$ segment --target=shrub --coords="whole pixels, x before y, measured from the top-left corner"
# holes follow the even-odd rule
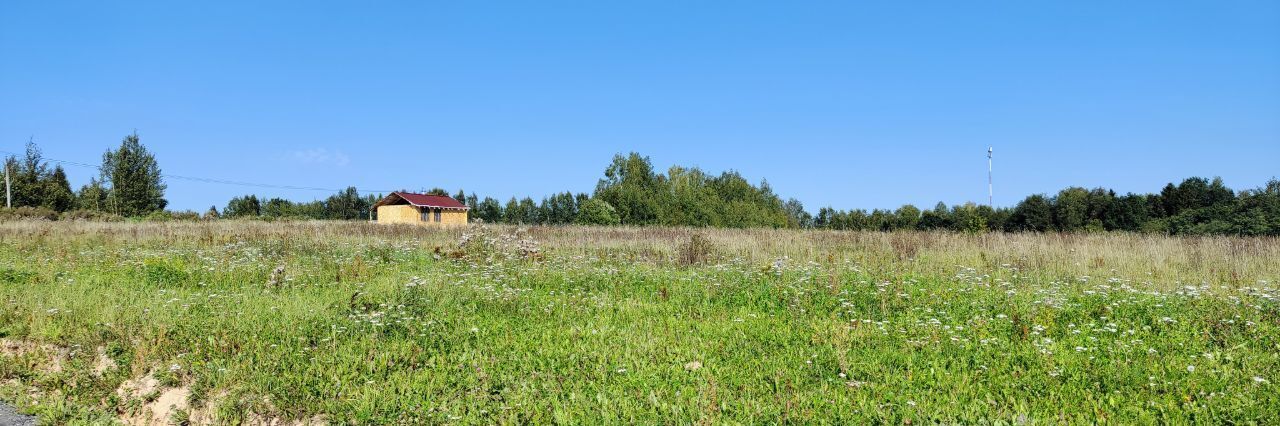
[[[82,221],[107,222],[118,222],[123,221],[123,217],[110,213],[94,210],[81,209],[64,212],[60,215],[59,220]]]
[[[164,211],[154,211],[141,218],[142,220],[150,222],[162,222],[174,220],[168,212]]]
[[[687,242],[680,245],[677,252],[679,263],[683,265],[691,265],[703,263],[709,260],[712,254],[713,247],[709,239],[700,234],[692,234]]]
[[[0,210],[0,221],[25,220],[45,220],[52,221],[57,220],[59,215],[56,211],[47,208],[39,207],[34,207],[22,206],[17,208]]]
[[[195,221],[200,220],[200,214],[194,211],[187,210],[185,211],[173,211],[161,210],[150,213],[142,218],[144,221],[155,222],[180,221]]]
[[[604,200],[593,198],[584,202],[581,207],[575,222],[579,224],[590,225],[616,225],[620,224],[620,217],[614,207]]]
[[[170,214],[173,219],[183,221],[197,221],[201,219],[201,216],[198,212],[190,210],[185,210],[181,211],[171,211]]]

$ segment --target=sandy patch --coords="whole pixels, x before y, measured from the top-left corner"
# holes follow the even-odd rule
[[[172,415],[180,410],[186,411],[188,423],[192,425],[209,425],[222,424],[217,415],[217,408],[229,397],[226,391],[219,392],[197,407],[189,406],[190,391],[189,387],[164,388],[152,375],[148,375],[125,381],[116,391],[124,399],[138,399],[144,402],[141,408],[132,413],[122,413],[119,418],[122,423],[134,426],[155,426],[172,424]],[[251,412],[244,415],[242,424],[252,426],[322,426],[330,424],[322,415],[303,419],[285,419],[271,415],[265,415]],[[265,410],[274,411],[269,401],[264,400]],[[154,400],[146,402],[147,396],[154,396]]]
[[[70,351],[50,344],[39,344],[30,342],[8,339],[0,339],[0,352],[3,356],[16,358],[34,354],[42,359],[38,369],[43,372],[50,373],[55,373],[63,371],[63,365],[70,357]]]
[[[158,380],[150,373],[145,376],[128,380],[122,383],[116,391],[118,395],[127,400],[136,399],[143,401],[141,408],[131,413],[122,413],[120,421],[128,425],[143,426],[169,425],[175,412],[187,409],[191,390],[185,386],[170,388],[162,388]]]
[[[93,374],[97,376],[101,376],[107,372],[107,371],[116,369],[118,366],[116,362],[106,354],[105,347],[97,347],[97,353],[92,370]]]

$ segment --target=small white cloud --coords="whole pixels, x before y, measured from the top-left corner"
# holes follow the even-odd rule
[[[326,148],[310,148],[312,149],[300,150],[292,152],[291,157],[293,160],[306,164],[329,164],[340,167],[344,167],[350,164],[350,157],[343,152],[338,150],[330,150]]]

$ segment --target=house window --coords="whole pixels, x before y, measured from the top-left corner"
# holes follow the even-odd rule
[[[441,220],[441,209],[435,209],[434,214],[434,218],[435,222],[440,222]]]
[[[429,220],[428,215],[428,209],[424,208],[420,208],[421,221],[425,222]]]

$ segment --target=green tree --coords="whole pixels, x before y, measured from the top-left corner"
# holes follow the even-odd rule
[[[1053,207],[1048,198],[1040,194],[1034,194],[1026,198],[1016,206],[1004,228],[1009,231],[1042,232],[1053,230]]]
[[[519,201],[519,210],[522,215],[518,219],[517,223],[533,225],[542,223],[542,215],[536,203],[529,197],[525,197]]]
[[[326,214],[327,219],[348,220],[363,219],[368,218],[367,213],[369,207],[361,197],[355,187],[348,187],[325,200]]]
[[[1273,178],[1265,186],[1252,190],[1242,191],[1239,197],[1239,203],[1233,218],[1233,232],[1240,235],[1261,236],[1280,236],[1280,180]]]
[[[816,228],[827,229],[831,228],[833,222],[833,218],[836,212],[835,208],[829,207],[820,207],[817,214],[814,218],[813,226]]]
[[[73,209],[76,205],[76,199],[75,194],[72,190],[64,170],[61,166],[56,166],[51,174],[42,182],[43,194],[42,206],[60,212],[64,212]]]
[[[473,214],[478,207],[479,200],[474,192],[467,196],[466,197],[465,204]]]
[[[942,202],[938,202],[932,210],[922,212],[920,221],[918,225],[921,230],[930,230],[951,229],[953,221],[946,205]]]
[[[28,141],[24,157],[20,160],[12,156],[5,159],[4,164],[10,174],[12,201],[13,206],[43,207],[58,212],[64,212],[78,207],[76,195],[72,190],[64,169],[59,165],[51,169],[43,157],[40,149],[34,142]]]
[[[223,210],[222,216],[232,218],[255,218],[261,215],[261,204],[256,195],[251,194],[241,197],[235,197],[231,199]]]
[[[1068,232],[1080,231],[1084,229],[1089,220],[1088,205],[1089,192],[1083,188],[1077,187],[1072,187],[1061,190],[1053,200],[1053,210],[1054,224],[1058,230]]]
[[[1130,193],[1116,199],[1113,210],[1103,222],[1109,230],[1121,230],[1133,232],[1139,231],[1144,223],[1150,220],[1151,214],[1147,196]]]
[[[974,203],[970,202],[960,206],[954,206],[952,210],[953,226],[955,230],[971,233],[979,233],[984,232],[988,229],[986,219],[979,211],[977,206]]]
[[[262,216],[272,218],[280,218],[294,215],[293,203],[287,200],[278,197],[269,199],[266,203],[261,206],[261,212]]]
[[[291,206],[291,214],[288,216],[313,219],[329,219],[330,209],[326,202],[317,200],[309,202],[295,203]]]
[[[898,230],[909,229],[916,229],[921,219],[921,211],[916,207],[910,204],[906,204],[894,211],[894,223],[893,228]]]
[[[503,218],[503,209],[501,204],[495,199],[491,197],[485,197],[477,206],[473,213],[474,217],[486,223],[500,223]]]
[[[26,146],[25,156],[20,163],[15,158],[10,163],[9,167],[11,175],[12,202],[14,207],[23,206],[37,207],[44,205],[44,187],[43,182],[48,172],[48,165],[43,159],[41,149],[33,142],[29,141]]]
[[[123,216],[141,216],[153,212],[163,210],[167,203],[163,196],[166,186],[163,182],[160,170],[154,156],[140,143],[138,135],[134,133],[124,138],[118,150],[104,152],[101,170],[102,180],[108,187],[108,203],[110,210]]]
[[[581,204],[579,213],[575,219],[575,223],[589,225],[617,225],[621,223],[621,219],[612,205],[605,201],[597,198],[591,198]]]
[[[598,182],[594,197],[609,203],[616,209],[623,224],[642,225],[657,224],[660,218],[661,182],[654,173],[652,165],[648,157],[632,152],[628,156],[616,155],[605,171],[605,178]]]
[[[788,227],[793,228],[808,228],[813,226],[813,216],[805,210],[802,203],[798,200],[790,197],[784,205],[784,211],[786,212]]]
[[[107,198],[108,191],[101,181],[91,178],[90,183],[82,186],[78,193],[76,198],[77,208],[86,210],[103,211],[107,211],[108,196]]]
[[[873,209],[868,219],[868,227],[869,229],[883,232],[892,231],[896,221],[893,212],[881,209]]]
[[[525,216],[518,200],[513,196],[506,204],[503,210],[503,216],[502,223],[514,224],[521,223]]]
[[[993,231],[1003,231],[1012,214],[1011,210],[1007,208],[993,208],[988,205],[982,204],[976,206],[976,211],[978,215],[982,217],[986,229]]]
[[[852,210],[838,212],[835,217],[835,221],[837,229],[848,230],[868,230],[872,229],[872,219],[870,214],[866,211],[862,209],[850,209]]]

